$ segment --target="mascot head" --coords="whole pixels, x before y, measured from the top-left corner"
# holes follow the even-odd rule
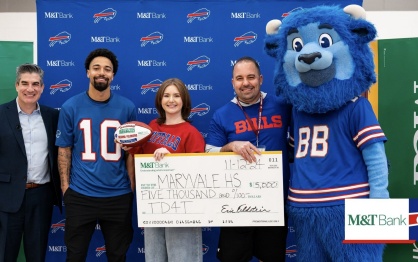
[[[361,6],[351,5],[342,9],[336,6],[321,6],[295,11],[282,20],[271,20],[266,27],[267,34],[264,47],[266,52],[276,59],[274,83],[277,89],[277,93],[283,95],[297,110],[309,113],[324,113],[339,108],[355,97],[368,90],[376,80],[374,69],[373,55],[368,44],[376,37],[376,29],[371,23],[365,20],[365,11]]]

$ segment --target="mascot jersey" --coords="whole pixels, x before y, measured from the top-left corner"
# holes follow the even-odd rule
[[[283,182],[285,195],[287,195],[288,181],[289,177],[288,152],[286,143],[288,132],[288,127],[290,123],[291,107],[284,102],[281,98],[263,93],[264,96],[259,137],[259,145],[265,146],[266,151],[282,151],[283,156]],[[206,143],[213,146],[221,147],[233,141],[249,141],[256,146],[256,136],[247,121],[245,115],[241,109],[237,104],[235,98],[217,110],[214,114],[210,124]],[[243,106],[243,109],[248,115],[256,128],[259,112],[259,103],[248,106]]]
[[[205,142],[200,132],[192,125],[188,122],[185,122],[173,125],[164,125],[166,124],[159,125],[156,120],[152,120],[149,124],[153,131],[153,134],[145,145],[143,145],[141,152],[147,154],[153,154],[155,150],[159,148],[164,147],[171,153],[204,153]]]
[[[114,143],[114,133],[118,126],[129,121],[136,121],[136,113],[134,104],[129,100],[112,92],[109,100],[105,102],[98,102],[93,100],[84,92],[69,99],[64,103],[60,111],[60,115],[57,134],[56,145],[60,147],[72,147],[72,161],[70,177],[70,188],[81,194],[94,197],[109,197],[121,195],[131,192],[129,179],[127,173],[124,158],[124,152],[120,147]]]
[[[295,159],[290,185],[288,201],[289,205],[302,207],[323,206],[329,206],[343,204],[345,198],[362,197],[369,198],[368,176],[367,169],[360,151],[372,143],[386,141],[386,137],[382,131],[368,100],[362,97],[358,97],[349,102],[340,109],[323,114],[309,114],[293,110],[294,129],[290,131],[290,145],[294,141]]]

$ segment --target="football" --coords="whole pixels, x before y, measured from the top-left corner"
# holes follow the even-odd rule
[[[132,147],[137,147],[147,142],[151,135],[152,135],[153,129],[146,124],[142,122],[136,121],[131,121],[126,123],[119,126],[116,130],[114,136],[115,140],[119,143],[125,146]]]

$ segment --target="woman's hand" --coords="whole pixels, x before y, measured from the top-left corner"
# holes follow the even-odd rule
[[[155,150],[154,155],[155,160],[158,161],[162,160],[163,159],[165,155],[170,153],[166,148],[162,147]]]

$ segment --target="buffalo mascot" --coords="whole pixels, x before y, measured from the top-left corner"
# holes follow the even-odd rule
[[[363,262],[382,261],[384,244],[343,244],[344,236],[344,200],[350,198],[389,198],[388,187],[388,168],[384,145],[386,138],[367,99],[361,96],[376,80],[372,53],[368,44],[376,37],[376,29],[371,23],[365,20],[365,11],[361,6],[351,5],[342,9],[337,6],[322,6],[294,11],[282,20],[271,20],[266,27],[267,34],[264,47],[267,54],[275,58],[274,84],[278,95],[282,95],[293,106],[292,123],[289,133],[289,143],[294,149],[294,159],[287,202],[288,214],[295,228],[298,253],[298,261],[354,261]]]

